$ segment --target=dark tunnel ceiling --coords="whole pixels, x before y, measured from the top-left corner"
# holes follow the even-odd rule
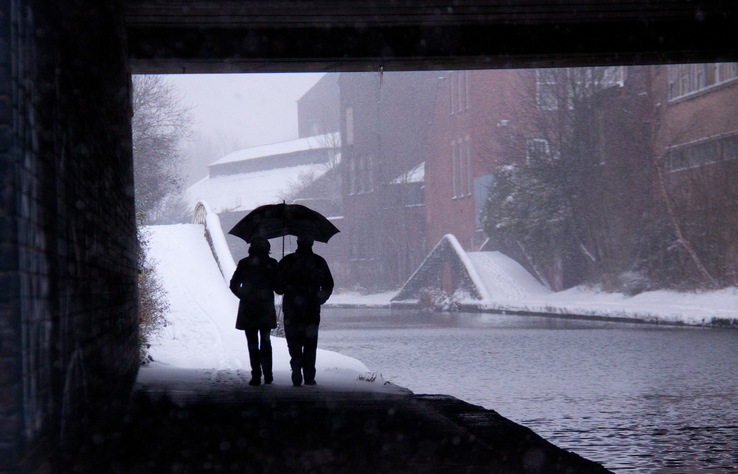
[[[132,73],[349,71],[388,70],[570,66],[574,65],[635,64],[738,60],[738,50],[734,47],[738,24],[738,1],[715,1],[659,0],[644,1],[594,0],[555,1],[507,0],[493,2],[471,1],[375,1],[365,2],[338,0],[275,1],[189,1],[123,0]]]

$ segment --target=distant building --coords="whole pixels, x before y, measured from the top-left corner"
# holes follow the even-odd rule
[[[232,254],[236,262],[246,255],[248,247],[242,240],[226,234],[232,227],[250,211],[261,205],[289,200],[308,184],[320,178],[330,171],[337,158],[336,142],[341,140],[336,133],[321,136],[302,138],[289,141],[238,150],[209,165],[210,175],[188,188],[187,195],[192,209],[199,200],[205,200],[213,212],[218,214]]]
[[[383,289],[398,288],[418,266],[427,253],[425,238],[425,204],[423,198],[425,167],[421,166],[428,156],[428,127],[435,96],[437,72],[391,72],[382,74],[376,73],[342,74],[339,79],[341,95],[341,162],[343,190],[344,226],[350,244],[349,251],[350,278],[353,285],[369,289]]]
[[[338,84],[340,73],[327,73],[318,82],[297,101],[298,117],[298,133],[301,138],[340,131],[340,90]]]

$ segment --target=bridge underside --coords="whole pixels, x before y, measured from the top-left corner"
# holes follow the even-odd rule
[[[134,73],[269,72],[309,72],[387,70],[415,70],[475,68],[541,67],[604,64],[642,64],[649,63],[735,60],[737,53],[733,46],[737,24],[735,6],[728,2],[692,2],[681,0],[634,2],[579,0],[564,2],[525,0],[435,2],[422,0],[364,2],[331,0],[266,2],[194,1],[165,2],[129,0],[124,5],[131,68]]]
[[[448,3],[421,0],[352,2],[329,0],[267,2],[134,0],[82,1],[2,0],[0,6],[0,278],[3,288],[0,298],[0,471],[34,471],[48,467],[48,452],[75,432],[85,431],[129,394],[137,369],[137,266],[130,119],[130,73],[341,71],[558,66],[738,60],[738,51],[734,48],[738,17],[733,1],[660,0],[652,2],[504,0],[492,2],[464,0]]]

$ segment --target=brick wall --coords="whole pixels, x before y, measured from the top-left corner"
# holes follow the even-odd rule
[[[3,285],[0,322],[0,471],[36,471],[49,465],[50,448],[93,425],[105,412],[104,408],[118,406],[132,384],[137,369],[136,252],[130,129],[129,75],[126,66],[122,17],[114,2],[84,8],[73,2],[45,3],[15,1],[1,4],[0,32],[0,164],[2,168],[0,277]]]

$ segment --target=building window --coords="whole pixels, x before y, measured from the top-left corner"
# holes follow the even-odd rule
[[[468,71],[464,71],[465,83],[465,109],[469,110],[469,94],[470,72]]]
[[[455,107],[454,106],[454,95],[455,97],[454,90],[454,74],[453,72],[449,72],[449,87],[450,109],[450,114],[454,114]]]
[[[464,145],[462,140],[458,140],[458,181],[459,185],[458,190],[458,197],[464,197],[464,178],[463,180],[464,172]]]
[[[408,190],[406,194],[406,207],[420,206],[424,204],[424,187],[422,183],[411,183]]]
[[[346,116],[346,144],[351,146],[354,142],[354,134],[353,111],[353,107],[348,107],[345,112]]]
[[[550,152],[548,141],[544,139],[534,138],[536,139],[528,139],[526,145],[526,159],[528,164],[539,161],[548,159]]]
[[[352,195],[356,193],[356,161],[353,155],[349,153],[348,155],[349,175],[349,184],[348,195]]]
[[[668,79],[667,92],[669,100],[676,99],[738,78],[738,63],[707,63],[705,64],[691,64],[671,65],[667,66],[667,73]]]
[[[734,131],[732,135],[722,138],[710,140],[703,140],[687,145],[681,145],[668,148],[666,154],[671,172],[700,167],[722,161],[738,159],[738,131]]]
[[[452,192],[453,190],[452,196],[454,199],[457,198],[457,185],[456,174],[457,176],[456,167],[456,145],[455,141],[451,141],[452,161]]]
[[[452,114],[466,110],[469,108],[469,71],[458,71],[454,72],[449,72],[450,108],[450,114]]]
[[[365,161],[363,156],[360,156],[358,162],[358,189],[358,193],[361,194],[365,192],[364,184],[365,182],[364,178],[365,168]]]
[[[368,154],[366,162],[366,173],[365,178],[367,182],[366,187],[366,192],[374,192],[373,167],[373,156]]]
[[[558,96],[557,92],[558,88],[555,74],[555,70],[549,69],[536,69],[536,95],[537,107],[542,110],[556,110],[558,106]]]
[[[472,195],[473,187],[472,169],[471,162],[470,151],[469,138],[467,135],[465,143],[466,153],[467,167],[466,165],[467,173],[467,195],[470,196]]]

